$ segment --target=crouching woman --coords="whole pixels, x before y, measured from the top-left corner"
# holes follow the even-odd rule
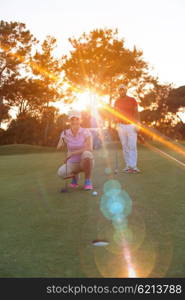
[[[80,126],[81,120],[80,112],[71,112],[69,116],[70,128],[62,132],[56,149],[60,149],[65,143],[67,147],[67,152],[65,161],[63,165],[58,169],[58,175],[63,179],[72,178],[70,185],[70,187],[74,188],[78,187],[79,173],[84,172],[84,190],[92,190],[93,188],[91,179],[92,171],[94,163],[93,153],[92,136],[90,132],[87,128],[83,128]]]

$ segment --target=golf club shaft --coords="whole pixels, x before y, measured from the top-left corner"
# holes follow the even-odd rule
[[[66,178],[67,176],[67,152],[66,154]],[[67,189],[68,188],[68,184],[66,179],[65,184],[65,188]]]
[[[67,170],[67,152],[68,154],[67,145],[65,140],[63,137],[63,144],[66,145],[66,151],[65,158],[65,162],[66,166],[65,164],[66,170],[65,169],[66,172],[66,176],[67,178],[68,173],[67,175],[68,168]],[[65,182],[65,190],[69,189],[68,188],[68,183],[66,178]]]
[[[115,148],[115,171],[118,171],[118,151],[117,151],[117,148]],[[116,146],[115,146],[116,147]]]

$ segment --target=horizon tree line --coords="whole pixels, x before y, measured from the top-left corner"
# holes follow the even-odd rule
[[[185,139],[185,125],[178,112],[185,110],[185,85],[175,89],[172,84],[161,84],[158,79],[150,74],[150,66],[143,58],[143,52],[135,47],[131,49],[126,48],[124,39],[118,37],[118,30],[106,29],[95,29],[88,33],[84,33],[78,38],[69,38],[72,48],[68,55],[55,56],[54,51],[58,45],[55,37],[47,36],[43,42],[38,41],[26,27],[25,23],[0,21],[0,125],[4,122],[9,122],[6,131],[0,127],[0,144],[25,143],[43,145],[53,145],[60,132],[66,125],[66,116],[64,112],[60,113],[51,103],[59,102],[62,104],[70,104],[77,101],[76,94],[88,90],[100,96],[108,96],[110,106],[112,106],[117,95],[117,88],[120,83],[124,84],[130,89],[142,108],[141,119],[143,123],[157,129],[169,137],[181,139]],[[16,108],[17,114],[15,120],[10,117],[10,110]],[[102,112],[102,116],[105,121],[110,120],[110,116]],[[109,121],[109,128],[113,123]]]

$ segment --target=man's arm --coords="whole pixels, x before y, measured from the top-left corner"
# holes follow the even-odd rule
[[[138,110],[138,108],[136,108],[135,117],[135,118],[138,124],[139,122],[140,124],[140,114]]]
[[[140,114],[138,109],[138,105],[135,106],[134,117],[135,121],[136,125],[135,123],[137,130],[138,132],[140,128],[140,122],[141,122],[140,118]]]

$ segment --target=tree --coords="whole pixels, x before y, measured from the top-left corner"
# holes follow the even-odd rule
[[[173,114],[175,114],[178,118],[178,122],[174,129],[175,135],[176,138],[179,139],[184,140],[185,138],[185,123],[181,117],[181,116],[180,112],[185,114],[185,86],[181,86],[177,88],[171,90],[167,99],[168,110]]]
[[[62,60],[58,59],[53,56],[53,52],[56,46],[56,39],[50,36],[48,36],[44,41],[41,46],[41,50],[39,51],[37,50],[35,54],[32,58],[30,64],[33,74],[39,78],[43,87],[46,90],[42,96],[42,102],[44,106],[48,108],[50,102],[60,101],[63,96],[61,88],[63,84],[62,73],[63,68],[62,67]],[[46,117],[46,123],[45,127],[44,138],[45,144],[47,144],[48,131],[49,125],[49,121]],[[43,117],[44,119],[46,115],[44,113]]]
[[[166,85],[162,85],[156,82],[154,86],[148,93],[143,96],[141,100],[141,104],[144,109],[141,113],[142,122],[148,124],[146,125],[152,126],[156,128],[161,132],[168,136],[173,137],[179,136],[179,131],[180,133],[181,136],[184,128],[184,124],[178,115],[179,110],[185,108],[185,88],[184,86],[177,88],[178,89],[173,88],[171,84]]]
[[[64,68],[67,80],[71,85],[82,91],[88,89],[101,95],[109,95],[110,104],[112,104],[112,99],[115,95],[117,91],[117,87],[119,83],[125,83],[129,88],[134,86],[136,90],[148,82],[150,78],[147,73],[147,63],[142,58],[142,51],[137,50],[135,46],[133,50],[127,49],[124,44],[124,40],[117,38],[117,32],[110,29],[99,29],[91,31],[89,34],[84,33],[79,39],[70,38],[69,40],[74,50],[70,51],[70,57],[64,56]]]
[[[42,134],[41,139],[42,145],[46,146],[49,145],[53,145],[53,133],[55,130],[55,122],[57,118],[59,115],[59,110],[56,108],[51,106],[45,107],[43,107],[41,118],[40,120],[42,129]]]
[[[170,92],[167,99],[167,104],[170,112],[174,113],[178,113],[181,110],[185,112],[185,86],[180,86],[180,87],[173,89]]]
[[[9,113],[9,106],[7,104],[1,103],[0,104],[0,128],[1,126],[1,122],[9,119],[10,117],[8,111]]]
[[[23,68],[22,63],[26,64],[29,63],[29,59],[31,54],[31,50],[33,46],[37,41],[30,32],[31,31],[27,30],[25,24],[17,22],[11,22],[9,23],[4,21],[0,21],[0,72],[1,84],[3,79],[7,79],[11,74],[15,73],[19,75],[20,69],[19,67]]]
[[[44,82],[39,79],[20,78],[13,78],[4,84],[3,89],[4,94],[6,94],[6,101],[9,105],[11,107],[16,107],[18,115],[22,113],[24,113],[28,112],[33,115],[39,114],[41,112],[42,108],[45,104],[46,103],[42,100],[46,98],[45,97],[46,93],[51,100],[53,96],[53,91],[50,90],[48,91],[43,83]]]
[[[54,57],[53,52],[56,46],[56,40],[54,37],[48,36],[43,42],[41,46],[41,50],[37,50],[33,57],[31,58],[30,63],[30,64],[33,74],[43,81],[43,82],[48,89],[52,89],[56,91],[55,96],[52,100],[53,102],[58,100],[58,98],[62,96],[61,93],[57,93],[61,88],[63,84],[62,72],[63,70],[62,64],[62,60]],[[45,101],[45,103],[49,103],[50,99],[48,99],[46,94]]]
[[[7,139],[9,143],[24,144],[39,144],[40,138],[40,131],[41,133],[39,121],[34,117],[25,112],[23,113],[19,114],[16,119],[13,119],[9,125],[9,126],[4,137],[5,141]]]
[[[13,86],[21,75],[22,70],[27,67],[28,62],[31,54],[31,50],[33,46],[36,42],[36,40],[30,32],[26,28],[25,24],[17,22],[11,22],[9,23],[4,21],[0,21],[0,104],[1,108],[0,119],[0,124],[4,120],[9,118],[8,112],[11,107],[7,102],[7,98],[12,99],[13,95],[11,94],[11,90],[8,89],[9,85]]]
[[[142,120],[142,121],[148,124],[155,122],[156,124],[160,124],[165,118],[166,117],[168,112],[168,108],[166,104],[166,100],[168,96],[171,89],[172,89],[171,85],[162,85],[158,82],[155,82],[152,88],[150,88],[146,94],[142,97],[141,98],[141,106],[145,109],[141,112]]]

